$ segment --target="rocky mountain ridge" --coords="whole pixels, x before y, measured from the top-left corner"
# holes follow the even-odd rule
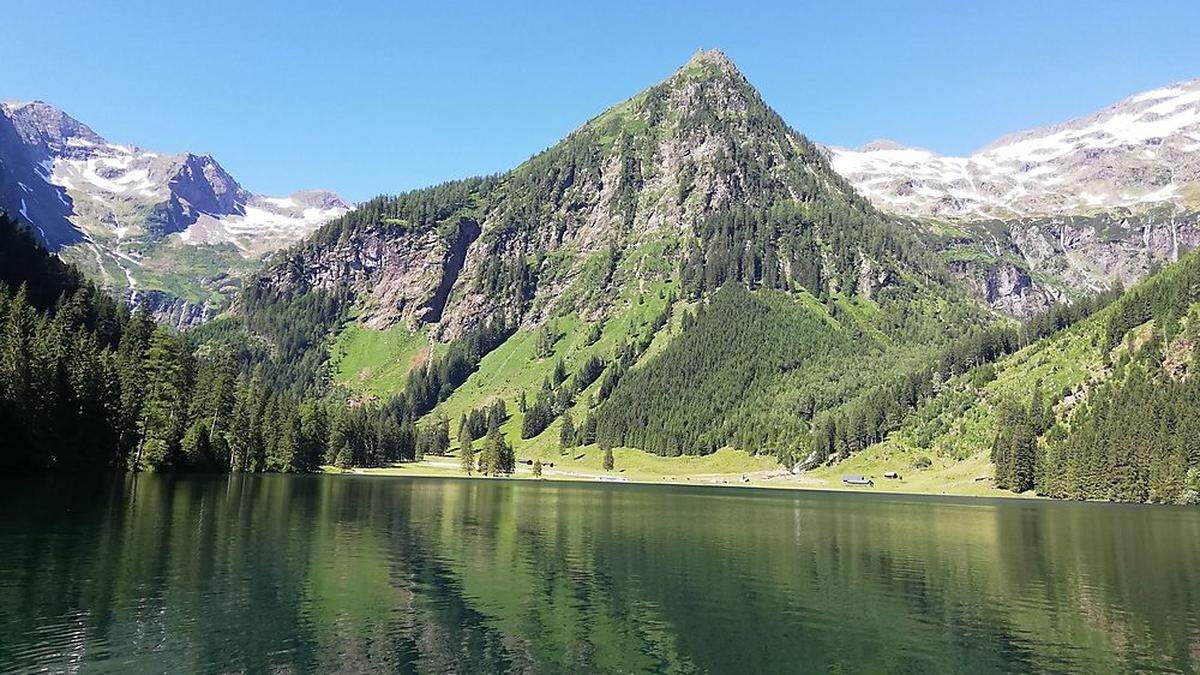
[[[879,208],[907,216],[968,220],[1094,213],[1124,208],[1134,212],[1166,203],[1186,208],[1200,205],[1200,78],[1137,94],[1095,113],[1065,123],[1004,136],[968,157],[944,156],[921,148],[907,147],[891,141],[878,141],[855,150],[830,147],[832,166]]]
[[[968,157],[950,157],[888,141],[876,142],[855,150],[828,148],[832,165],[878,208],[910,220],[946,255],[953,269],[995,308],[1019,316],[1029,316],[1060,300],[1066,300],[1119,283],[1130,286],[1158,265],[1173,262],[1200,241],[1200,79],[1133,95],[1096,113],[1066,123],[1005,136]]]
[[[326,220],[346,212],[350,206],[330,191],[303,191],[282,199],[254,194],[243,188],[212,156],[187,153],[168,155],[107,141],[82,122],[41,101],[0,104],[0,208],[33,229],[47,247],[74,262],[99,281],[114,289],[156,291],[155,298],[175,295],[191,305],[203,305],[223,275],[253,266],[261,254],[296,242]],[[175,265],[181,257],[194,264]]]

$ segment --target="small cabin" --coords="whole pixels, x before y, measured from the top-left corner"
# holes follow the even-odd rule
[[[842,480],[843,484],[847,485],[862,486],[874,486],[873,480],[872,480],[861,475],[853,474],[848,475],[843,475]]]

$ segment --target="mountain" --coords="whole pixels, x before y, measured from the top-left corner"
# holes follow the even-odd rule
[[[1159,264],[1177,260],[1200,241],[1200,79],[1134,95],[1099,112],[1055,126],[1018,133],[1000,139],[968,157],[950,157],[888,141],[872,143],[856,150],[829,148],[832,166],[880,209],[918,221],[913,224],[932,235],[931,243],[943,250],[949,263],[994,307],[1019,316],[1029,316],[1060,300],[1067,300],[1120,283],[1130,286]]]
[[[457,337],[469,324],[511,309],[537,323],[553,310],[553,299],[589,265],[602,264],[614,246],[619,254],[637,242],[687,230],[699,217],[736,205],[755,207],[783,199],[802,199],[823,191],[850,203],[858,203],[851,190],[821,159],[815,146],[786,128],[723,54],[703,51],[668,81],[606,111],[556,145],[499,178],[473,179],[372,202],[319,234],[272,272],[273,285],[326,288],[344,282],[373,297],[365,322],[381,327],[403,318],[412,328],[427,322],[438,323],[445,334]],[[505,277],[522,278],[523,288],[496,286]],[[533,259],[554,252],[552,262]],[[584,304],[584,314],[600,308]]]
[[[497,399],[530,403],[507,428],[521,446],[559,430],[568,410],[606,444],[633,445],[661,454],[704,454],[728,444],[783,455],[804,444],[808,421],[815,412],[840,405],[889,367],[922,359],[955,335],[993,320],[909,231],[879,214],[833,171],[818,147],[787,126],[728,59],[720,52],[700,52],[670,78],[601,113],[558,143],[509,172],[371,200],[280,255],[255,279],[237,308],[252,331],[271,340],[291,365],[273,386],[284,387],[322,376],[317,363],[329,351],[335,383],[385,398],[402,393],[419,408],[454,418]],[[451,362],[445,354],[457,344],[468,344]],[[736,404],[748,412],[735,418],[727,413]],[[725,316],[744,319],[730,327]]]
[[[831,148],[833,167],[878,207],[905,215],[969,220],[1090,213],[1121,208],[1135,211],[1167,203],[1186,208],[1200,207],[1200,79],[1134,95],[1096,113],[1058,125],[1011,134],[966,157],[943,156],[921,148],[907,147],[890,141],[876,142],[855,150]]]
[[[251,269],[261,254],[294,243],[332,217],[342,214],[350,207],[328,191],[303,191],[282,199],[255,195],[244,189],[212,156],[187,153],[168,155],[106,141],[86,125],[45,102],[0,103],[0,209],[33,229],[49,249],[72,261],[103,285],[169,307],[171,296],[186,302],[184,323],[212,312],[203,307],[220,303],[219,296],[231,290],[224,278],[231,272]]]

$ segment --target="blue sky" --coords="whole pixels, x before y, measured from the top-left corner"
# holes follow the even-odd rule
[[[1200,1],[1067,2],[767,2],[745,8],[734,2],[454,3],[413,4],[221,2],[70,3],[4,1],[6,32],[0,43],[0,99],[42,99],[63,108],[112,140],[160,150],[210,152],[251,190],[278,195],[303,187],[328,187],[353,200],[512,167],[607,107],[666,77],[700,47],[724,49],[790,124],[818,142],[853,146],[883,136],[947,153],[966,153],[1005,133],[1085,114],[1134,92],[1200,76]]]

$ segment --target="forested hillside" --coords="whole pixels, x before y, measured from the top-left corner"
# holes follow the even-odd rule
[[[283,369],[266,345],[246,346],[244,331],[216,328],[185,335],[153,323],[145,307],[133,313],[40,247],[25,230],[0,213],[0,468],[11,471],[171,470],[176,471],[312,471],[324,463],[371,465],[414,458],[425,450],[448,446],[445,423],[418,431],[413,419],[428,409],[429,392],[421,390],[383,405],[345,405],[343,401],[318,398],[315,388],[296,394],[270,386],[265,374]],[[464,366],[479,356],[468,352],[449,354],[423,382],[461,381]]]
[[[1200,257],[1194,254],[1121,297],[1103,318],[1101,382],[1086,389],[1066,393],[1072,404],[1044,410],[1046,402],[1034,397],[1027,416],[1013,415],[1014,436],[1027,428],[1035,435],[1045,429],[1039,443],[1031,448],[1000,434],[993,451],[998,482],[1015,490],[1031,488],[1039,493],[1061,498],[1200,503],[1200,348]],[[1032,482],[1026,468],[1032,448]]]
[[[870,470],[881,456],[915,469],[968,461],[994,465],[984,478],[997,488],[1062,497],[1174,502],[1194,500],[1197,486],[1196,340],[1200,337],[1200,264],[1194,256],[1134,288],[1075,298],[1019,325],[974,298],[908,222],[881,215],[848,186],[809,141],[786,125],[723,54],[703,51],[668,79],[609,109],[512,171],[369,200],[277,256],[246,282],[231,313],[185,334],[155,326],[144,310],[130,313],[5,220],[0,225],[0,458],[11,469],[310,471],[324,465],[370,468],[456,450],[465,471],[512,473],[517,457],[601,454],[608,470],[614,447],[670,457],[711,455],[727,448],[775,458],[783,467],[806,471]]]
[[[1196,442],[1200,412],[1196,373],[1200,371],[1196,347],[1200,332],[1200,259],[1194,253],[1127,292],[1119,290],[1048,313],[1021,331],[989,330],[953,349],[958,355],[936,368],[904,378],[891,387],[868,392],[843,414],[818,421],[812,457],[841,459],[839,471],[867,470],[881,463],[915,472],[961,462],[991,464],[984,478],[1000,489],[1059,498],[1194,503],[1200,496],[1200,444]]]

